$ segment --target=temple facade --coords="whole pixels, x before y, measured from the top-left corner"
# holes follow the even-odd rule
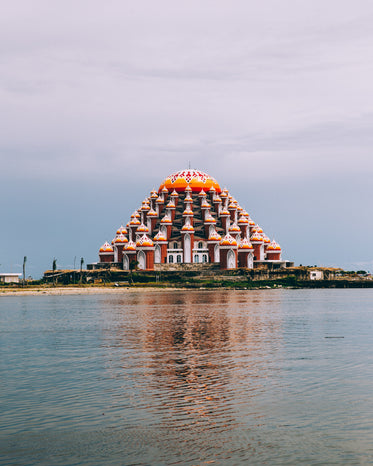
[[[265,264],[281,266],[285,263],[281,258],[282,250],[277,242],[269,239],[262,229],[239,204],[227,189],[222,189],[214,178],[201,171],[189,169],[180,171],[169,176],[161,183],[158,190],[151,191],[149,196],[145,198],[138,210],[133,213],[128,223],[118,229],[111,243],[105,242],[99,250],[99,265],[106,266],[112,265],[127,270],[134,267],[144,270],[151,270],[158,268],[157,264],[197,264],[212,263],[219,264],[221,269],[250,268]]]

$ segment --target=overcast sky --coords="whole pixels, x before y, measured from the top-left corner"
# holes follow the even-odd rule
[[[97,250],[105,240],[111,241],[116,230],[168,174],[191,165],[214,176],[222,186],[226,186],[268,234],[282,244],[285,258],[306,265],[329,265],[373,271],[373,254],[370,244],[373,228],[372,202],[373,158],[373,1],[345,0],[187,1],[68,1],[14,0],[3,5],[0,20],[0,193],[1,197],[0,272],[20,272],[24,254],[28,257],[27,270],[35,279],[57,259],[58,267],[70,267],[82,257],[89,263],[98,260]]]

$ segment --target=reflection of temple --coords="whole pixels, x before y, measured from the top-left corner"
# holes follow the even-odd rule
[[[216,180],[205,173],[195,170],[183,170],[168,176],[161,184],[158,191],[153,190],[142,203],[141,207],[132,214],[130,222],[125,227],[121,226],[110,245],[107,241],[99,250],[100,264],[112,263],[126,270],[132,269],[131,262],[137,263],[139,269],[152,270],[162,264],[185,264],[210,263],[219,264],[221,269],[234,269],[238,267],[252,268],[259,264],[270,264],[274,266],[282,266],[286,263],[281,260],[281,248],[273,239],[272,243],[260,227],[251,219],[249,215],[230,194],[226,188],[222,190]]]
[[[135,409],[143,409],[155,416],[160,425],[183,429],[193,426],[193,432],[199,431],[203,437],[193,440],[208,443],[212,440],[208,433],[210,429],[232,430],[247,421],[247,414],[252,415],[252,409],[260,417],[260,405],[253,400],[259,398],[273,378],[273,362],[279,359],[282,345],[281,312],[281,296],[272,294],[270,298],[262,291],[241,292],[223,291],[187,291],[130,293],[113,305],[113,297],[107,298],[108,305],[104,306],[107,322],[114,317],[115,337],[113,342],[112,326],[108,325],[107,338],[103,345],[108,351],[108,370],[116,380],[124,379],[123,385],[132,385]]]

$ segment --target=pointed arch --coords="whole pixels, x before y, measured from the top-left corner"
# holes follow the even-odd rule
[[[125,270],[129,270],[129,259],[127,255],[128,254],[124,254],[123,259],[123,269]]]
[[[234,251],[231,248],[228,252],[227,257],[227,268],[230,269],[236,268],[236,260]]]
[[[138,262],[138,266],[140,270],[145,270],[146,268],[146,256],[144,252],[145,251],[139,251],[137,257]]]
[[[160,244],[156,244],[155,248],[154,257],[154,263],[161,263],[161,249],[159,245]]]
[[[185,234],[184,239],[184,262],[186,263],[190,263],[191,261],[191,238],[189,234]]]
[[[220,249],[218,244],[216,244],[214,248],[214,261],[215,263],[219,263],[220,261]]]

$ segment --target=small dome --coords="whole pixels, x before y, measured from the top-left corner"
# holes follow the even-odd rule
[[[216,190],[213,185],[209,190],[209,193],[215,193],[216,191]]]
[[[127,237],[122,234],[118,234],[114,240],[115,245],[116,244],[119,244],[128,243],[128,241]]]
[[[238,225],[247,225],[249,224],[249,220],[245,216],[241,215],[238,220]]]
[[[222,200],[220,196],[218,195],[216,195],[213,200],[214,203],[222,203]]]
[[[188,192],[184,200],[184,202],[191,202],[193,201],[192,197],[191,197],[189,192]]]
[[[150,198],[153,199],[157,199],[158,197],[158,193],[157,195],[156,191],[152,191],[151,194]]]
[[[163,235],[162,231],[159,231],[154,238],[154,241],[157,242],[167,242],[167,238]]]
[[[145,233],[149,232],[149,228],[146,225],[142,224],[137,228],[136,233]]]
[[[237,206],[233,203],[235,202],[231,202],[228,207],[228,209],[235,210],[237,209]]]
[[[247,238],[244,238],[239,242],[238,249],[247,249],[251,250],[253,249],[253,245],[251,243]]]
[[[174,208],[176,207],[175,204],[173,200],[170,200],[166,206],[166,208],[176,209]]]
[[[281,251],[281,248],[279,244],[274,240],[268,245],[267,250],[268,251]]]
[[[171,194],[170,196],[177,197],[178,197],[178,194],[176,190],[174,189]]]
[[[254,232],[250,239],[252,243],[253,242],[263,242],[263,238],[262,235],[256,232]]]
[[[160,197],[158,197],[155,202],[158,204],[163,204],[164,202],[164,200]]]
[[[206,215],[206,217],[204,221],[206,223],[213,223],[215,224],[216,222],[215,218],[209,213],[210,214]]]
[[[181,230],[181,231],[188,232],[193,232],[195,231],[193,226],[189,224],[184,224]]]
[[[261,228],[257,223],[252,231],[254,232],[255,231],[258,233],[262,234],[263,232],[262,228]]]
[[[240,232],[241,232],[241,230],[236,223],[233,223],[229,228],[229,232],[235,232],[233,233]]]
[[[217,241],[215,242],[221,241],[222,238],[220,234],[214,229],[209,236],[208,241]]]
[[[171,224],[172,222],[170,217],[166,214],[161,220],[161,223],[164,224]]]
[[[185,209],[183,213],[183,216],[192,216],[194,215],[193,210],[189,207]]]
[[[193,191],[189,184],[188,184],[185,189],[185,192],[189,193]]]
[[[137,240],[136,245],[138,247],[152,247],[153,245],[153,241],[145,234],[144,234]]]
[[[144,203],[143,204],[141,208],[142,211],[148,211],[150,210],[150,206],[148,204]]]
[[[201,203],[201,208],[210,208],[211,206],[208,201],[204,198],[203,199]]]
[[[255,226],[255,222],[249,217],[249,223],[250,227]]]
[[[156,217],[158,216],[156,212],[152,209],[150,209],[147,214],[147,217]]]
[[[220,245],[223,246],[237,246],[237,242],[233,236],[232,237],[229,233],[224,236],[225,237],[221,240]]]
[[[136,251],[136,245],[133,241],[129,241],[124,248],[125,251]]]
[[[137,226],[141,224],[139,220],[137,218],[133,218],[130,222],[130,226]]]
[[[206,197],[207,196],[205,191],[202,189],[199,193],[199,195],[197,196],[202,197]]]
[[[102,253],[102,252],[105,253],[112,253],[113,251],[113,249],[111,245],[107,242],[106,242],[100,247],[99,252]]]
[[[138,211],[136,211],[132,214],[131,219],[132,217],[132,216],[136,218],[140,218],[141,217]]]
[[[221,209],[220,216],[230,216],[230,214],[228,210],[223,209],[222,211]]]
[[[161,192],[166,194],[167,193],[169,192],[167,188],[166,188],[164,185],[161,191]]]
[[[126,229],[122,224],[119,229],[116,231],[116,235],[120,235],[121,234],[125,235],[129,233],[127,231]]]

